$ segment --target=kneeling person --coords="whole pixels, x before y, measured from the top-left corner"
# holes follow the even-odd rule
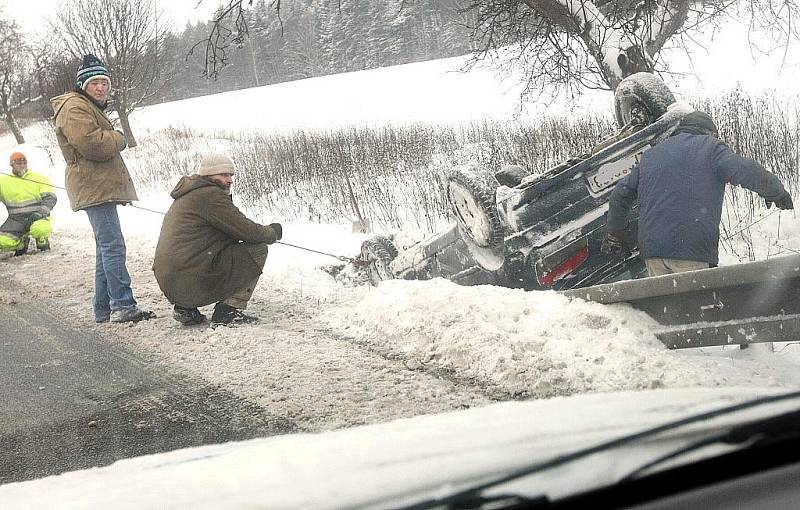
[[[0,251],[14,251],[16,256],[26,254],[30,237],[34,238],[38,251],[45,251],[50,249],[49,237],[52,231],[50,213],[57,201],[49,177],[28,170],[26,155],[15,151],[10,157],[12,175],[0,175],[0,199],[7,208],[8,218],[0,227]]]
[[[249,220],[232,202],[230,190],[235,170],[232,160],[224,155],[211,154],[203,158],[197,174],[181,178],[171,193],[174,200],[164,218],[156,250],[153,268],[156,279],[163,293],[174,306],[174,318],[185,325],[200,324],[207,319],[196,308],[217,302],[211,320],[212,325],[254,322],[256,318],[243,313],[258,281],[266,261],[268,250],[267,246],[282,238],[281,224],[262,225]]]

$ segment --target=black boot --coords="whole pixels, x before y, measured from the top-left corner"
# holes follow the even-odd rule
[[[233,325],[253,323],[260,320],[256,317],[245,314],[240,310],[222,302],[220,302],[215,305],[211,320],[211,326],[222,325]]]
[[[186,326],[202,324],[206,322],[207,320],[206,316],[201,313],[197,308],[187,308],[176,304],[174,305],[173,318],[181,324]]]
[[[14,252],[14,256],[19,256],[27,254],[29,242],[29,238],[30,237],[26,236],[22,238],[20,248],[18,249]]]

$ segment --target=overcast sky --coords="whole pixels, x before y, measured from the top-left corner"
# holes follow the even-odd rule
[[[66,0],[0,0],[0,5],[4,5],[6,14],[17,21],[23,30],[33,33],[46,29],[47,25],[46,19],[54,13],[59,5],[63,4]],[[221,4],[223,0],[202,0],[202,4],[198,7],[198,0],[155,0],[157,5],[174,24],[177,29],[182,29],[188,21],[197,22],[210,18],[216,6]]]

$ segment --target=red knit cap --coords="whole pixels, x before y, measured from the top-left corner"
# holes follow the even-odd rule
[[[19,160],[26,160],[26,156],[23,153],[19,152],[15,152],[10,155],[10,161],[13,162]]]

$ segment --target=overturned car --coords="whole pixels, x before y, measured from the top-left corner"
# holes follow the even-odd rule
[[[677,101],[663,81],[650,73],[637,73],[623,80],[615,92],[615,113],[621,129],[618,133],[594,147],[591,153],[572,158],[541,174],[528,176],[522,167],[510,166],[493,172],[472,163],[456,167],[448,177],[446,190],[448,203],[455,221],[449,228],[400,252],[388,236],[375,236],[363,242],[360,258],[373,284],[390,279],[425,279],[443,277],[464,285],[490,284],[530,290],[545,289],[562,290],[639,277],[645,274],[645,268],[636,246],[636,210],[626,233],[627,256],[615,257],[600,253],[609,201],[614,185],[636,165],[645,151],[671,134],[682,118],[694,109]]]

